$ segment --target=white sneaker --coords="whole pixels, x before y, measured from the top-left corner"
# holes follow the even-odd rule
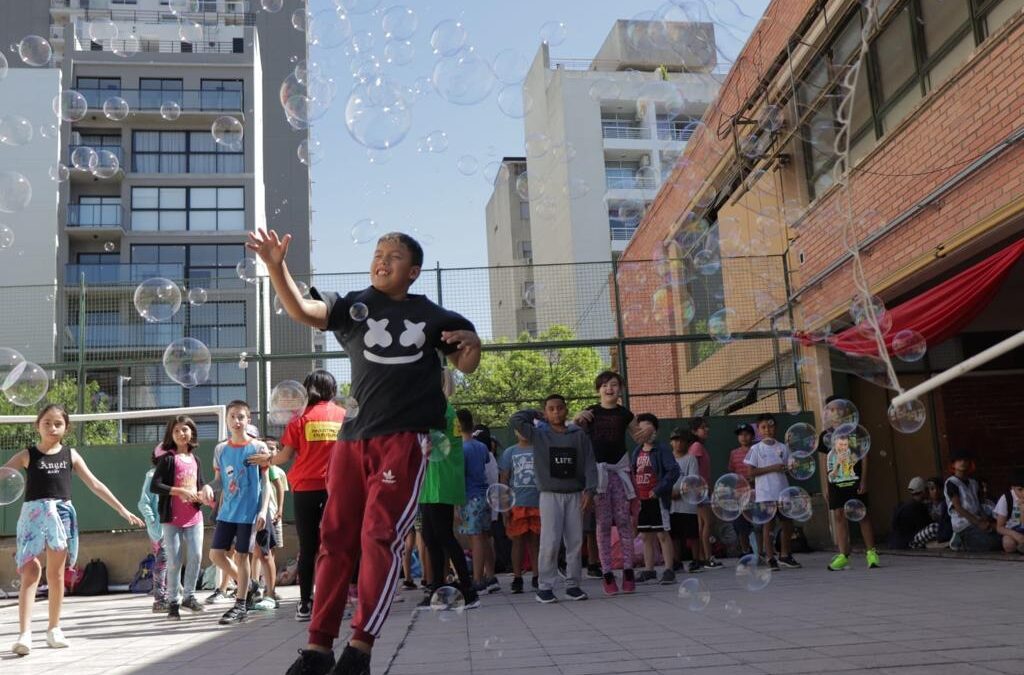
[[[12,652],[17,655],[22,656],[26,656],[30,654],[31,650],[31,632],[26,632],[19,635],[18,640],[12,645]]]
[[[70,647],[70,644],[64,635],[60,627],[49,629],[46,635],[46,641],[49,647],[54,648],[65,648]]]

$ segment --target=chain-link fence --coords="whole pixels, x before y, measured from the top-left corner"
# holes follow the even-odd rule
[[[482,418],[496,424],[512,409],[535,404],[544,394],[559,390],[576,408],[593,398],[592,378],[603,368],[614,368],[625,375],[632,407],[668,417],[766,410],[797,412],[801,404],[790,334],[787,272],[783,256],[639,261],[423,270],[411,290],[471,319],[486,346],[480,371],[458,381],[457,402],[483,410]],[[331,369],[343,387],[349,380],[348,359],[333,336],[298,325],[283,313],[265,277],[246,284],[236,275],[215,275],[193,269],[188,279],[182,265],[69,265],[64,285],[4,288],[0,309],[9,319],[0,330],[0,346],[14,348],[50,372],[52,397],[76,411],[165,408],[248,400],[265,425],[268,394],[283,379],[300,379],[315,366]],[[210,349],[212,364],[208,382],[185,389],[170,377],[162,360],[167,345],[182,337],[196,338]],[[128,425],[112,438],[109,424],[81,430],[87,442],[156,441],[163,427],[155,422]],[[134,297],[140,282],[162,276],[176,282],[170,296],[158,298],[150,321],[143,317]],[[366,287],[367,274],[325,274],[296,280],[320,290],[345,293]],[[200,434],[214,438],[217,430],[205,427]]]

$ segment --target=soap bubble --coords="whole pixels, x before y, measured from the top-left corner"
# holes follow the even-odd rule
[[[900,359],[906,362],[916,362],[923,358],[926,352],[927,347],[925,339],[921,334],[916,331],[909,329],[898,331],[893,337],[891,343],[891,352]]]
[[[818,442],[818,435],[814,427],[806,423],[796,423],[789,427],[785,433],[784,440],[785,444],[789,447],[792,455],[797,458],[804,458],[814,453]]]
[[[424,146],[427,151],[433,153],[444,153],[448,148],[449,143],[447,134],[444,131],[436,130],[424,137]]]
[[[260,0],[260,4],[263,10],[270,13],[276,13],[280,11],[283,7],[283,0]]]
[[[117,248],[115,242],[109,241],[104,243],[103,247],[105,252],[114,252]]]
[[[548,21],[541,26],[539,33],[540,38],[543,43],[547,43],[550,46],[559,46],[564,42],[567,36],[567,26],[565,22],[557,21]]]
[[[504,513],[510,511],[515,505],[516,500],[514,491],[507,485],[500,483],[494,483],[489,486],[485,494],[486,500],[493,513]]]
[[[859,425],[851,429],[845,426],[842,432],[838,430],[826,433],[824,440],[826,445],[831,449],[837,452],[844,452],[848,447],[854,462],[860,461],[868,452],[871,446],[871,436],[867,429],[861,425]]]
[[[469,155],[463,155],[458,158],[456,164],[457,170],[463,175],[470,176],[476,173],[479,169],[479,161],[475,156]]]
[[[459,105],[472,105],[483,101],[491,92],[495,83],[495,78],[489,64],[472,50],[468,50],[453,56],[448,56],[439,60],[434,67],[431,78],[435,89],[442,98],[451,103]]]
[[[190,288],[187,294],[187,299],[190,305],[195,306],[203,305],[208,300],[208,293],[206,289],[199,287],[193,287],[195,288]]]
[[[402,5],[396,5],[387,9],[384,13],[381,21],[385,39],[402,41],[411,38],[418,26],[418,17],[412,9]]]
[[[167,278],[155,277],[144,281],[134,290],[133,300],[136,310],[142,318],[151,323],[168,321],[176,314],[181,305],[182,299],[181,292],[177,284]]]
[[[12,368],[5,378],[2,387],[4,395],[8,401],[14,405],[22,407],[34,406],[45,397],[49,387],[49,380],[46,372],[37,364],[27,361],[23,361]]]
[[[440,22],[434,27],[430,39],[430,44],[435,54],[445,57],[451,56],[459,52],[465,44],[467,38],[467,34],[462,22],[452,19],[447,19]]]
[[[757,502],[753,494],[749,502],[745,505],[742,511],[742,516],[754,525],[763,525],[769,522],[775,517],[777,510],[777,504],[773,501]]]
[[[221,116],[216,119],[211,126],[211,133],[216,143],[232,148],[240,148],[244,133],[243,126],[239,120],[230,116]]]
[[[196,12],[199,10],[199,5],[198,0],[168,0],[168,8],[171,13],[175,15],[179,15],[183,13]]]
[[[31,122],[22,116],[16,115],[5,115],[0,118],[0,143],[12,146],[19,146],[24,145],[31,141],[34,134],[34,130]]]
[[[817,463],[814,454],[803,457],[794,457],[790,462],[787,472],[794,480],[803,481],[810,479],[816,473]]]
[[[502,658],[505,645],[505,641],[501,637],[492,635],[484,640],[484,651],[495,658]]]
[[[86,146],[79,146],[74,149],[70,156],[70,160],[74,168],[79,170],[91,172],[98,165],[98,156],[96,152],[93,148]]]
[[[532,99],[527,91],[519,84],[505,86],[500,90],[497,99],[497,103],[501,112],[507,116],[514,119],[521,119],[532,110]]]
[[[21,497],[24,491],[25,481],[23,476],[20,471],[10,467],[0,467],[0,506],[5,506],[13,503]]]
[[[49,167],[48,174],[51,180],[55,182],[63,182],[69,179],[70,175],[70,171],[68,167],[61,162],[57,162]]]
[[[737,473],[727,473],[720,477],[716,482],[711,492],[711,510],[719,519],[728,522],[735,521],[741,514],[744,507],[750,499],[752,491],[748,481]]]
[[[706,500],[708,493],[708,485],[700,475],[689,475],[682,478],[679,489],[680,495],[685,502],[692,505],[700,504]]]
[[[616,82],[606,79],[596,81],[592,84],[588,92],[590,98],[597,102],[618,99],[621,94],[620,87]]]
[[[35,35],[29,35],[22,39],[17,46],[17,50],[20,58],[27,65],[35,67],[41,67],[46,65],[50,62],[52,55],[52,50],[50,44],[45,38]]]
[[[853,299],[849,312],[858,331],[862,336],[871,337],[875,334],[874,328],[870,322],[869,311],[872,312],[882,334],[888,333],[892,326],[892,316],[886,309],[881,299],[876,296],[872,296],[869,303],[861,294]]]
[[[780,491],[778,499],[778,510],[781,515],[797,522],[805,522],[811,518],[812,512],[812,504],[811,497],[807,491],[798,486],[789,486]]]
[[[88,104],[86,98],[80,93],[74,90],[68,89],[55,96],[52,101],[52,108],[56,116],[64,121],[73,122],[79,121],[84,118],[88,111]]]
[[[8,74],[9,70],[9,65],[6,56],[2,53],[0,53],[0,81],[6,78]]]
[[[852,522],[861,522],[866,516],[867,512],[867,508],[861,500],[857,499],[850,499],[845,503],[843,508],[845,517]]]
[[[737,618],[742,615],[742,610],[736,601],[730,600],[724,604],[723,608],[727,615],[733,618]]]
[[[51,123],[45,123],[40,125],[39,132],[40,137],[45,138],[52,138],[59,139],[59,131],[56,125]]]
[[[506,49],[498,52],[493,61],[493,71],[498,81],[506,85],[514,85],[524,81],[530,68],[530,61],[528,57],[518,50],[512,49]]]
[[[179,41],[187,43],[194,44],[201,42],[203,38],[203,29],[202,25],[194,21],[180,21],[178,28]]]
[[[314,137],[309,137],[303,139],[299,144],[297,150],[297,155],[300,162],[305,165],[310,166],[318,164],[322,158],[320,140]]]
[[[372,219],[367,218],[357,221],[353,226],[350,233],[354,244],[364,244],[376,241],[380,234],[380,228],[376,221]]]
[[[740,558],[735,569],[735,575],[738,581],[744,585],[748,590],[754,592],[762,590],[770,583],[772,575],[771,568],[765,563],[761,561],[755,553],[751,553]]]
[[[369,311],[366,305],[361,302],[356,302],[351,305],[349,312],[352,319],[357,322],[365,321],[369,315]]]
[[[173,381],[186,388],[192,388],[208,381],[211,367],[211,353],[205,344],[198,340],[190,337],[183,337],[175,340],[168,345],[164,352],[162,360],[165,372]]]
[[[824,405],[822,416],[824,426],[828,427],[840,433],[846,433],[856,428],[860,421],[859,412],[855,404],[848,400],[844,399],[836,399]]]
[[[345,410],[345,415],[344,419],[347,421],[355,418],[359,413],[359,405],[357,400],[354,397],[350,396],[344,396],[335,402],[338,405]]]
[[[721,269],[721,260],[717,253],[709,250],[702,250],[693,255],[693,265],[701,275],[708,276],[716,274]]]
[[[340,12],[348,12],[354,14],[365,14],[374,11],[380,4],[381,0],[334,0]]]
[[[706,585],[694,576],[686,579],[679,585],[677,593],[679,598],[687,603],[687,608],[693,612],[701,612],[710,604],[711,594]]]
[[[97,160],[95,166],[92,167],[91,172],[96,178],[103,179],[109,179],[116,175],[120,169],[119,161],[116,154],[108,150],[101,150],[96,153]]]
[[[587,182],[582,178],[572,178],[563,187],[563,193],[570,199],[579,199],[584,197],[590,192],[590,188]]]
[[[547,135],[541,132],[536,132],[525,137],[525,146],[526,154],[528,159],[538,159],[548,154],[551,149],[551,140]]]
[[[457,589],[451,586],[442,586],[432,594],[430,602],[430,608],[433,613],[437,614],[439,619],[447,620],[453,616],[461,615],[465,608],[465,600],[462,593]]]
[[[103,111],[106,118],[112,121],[122,121],[127,117],[130,111],[128,102],[119,96],[114,96],[105,100],[103,104]]]
[[[386,150],[401,142],[408,134],[412,121],[411,111],[407,105],[400,88],[383,78],[377,77],[355,87],[348,98],[345,110],[345,123],[351,137],[365,147],[380,150]]]
[[[725,344],[731,342],[733,338],[731,331],[730,324],[736,321],[736,311],[730,308],[724,308],[717,311],[710,316],[708,320],[708,333],[713,340],[720,344]]]
[[[0,250],[12,248],[15,239],[15,235],[13,230],[5,224],[0,224]]]
[[[299,382],[292,380],[285,380],[274,386],[271,392],[269,404],[269,418],[272,424],[281,426],[285,425],[305,410],[308,400],[306,389]]]
[[[308,21],[308,14],[306,10],[302,8],[294,10],[291,18],[291,22],[294,29],[303,33],[306,30]]]
[[[412,42],[407,40],[396,40],[387,43],[384,48],[384,58],[386,63],[398,66],[407,65],[412,62],[415,56],[415,48]]]
[[[258,266],[255,259],[246,257],[236,264],[236,275],[243,281],[252,284],[256,284],[259,277]]]
[[[308,18],[307,31],[308,44],[328,49],[335,49],[343,45],[352,35],[352,24],[344,14],[339,15],[334,11],[326,9],[317,12]]]
[[[13,383],[13,380],[8,382],[10,375],[15,368],[27,361],[22,354],[16,350],[4,347],[0,347],[0,389],[4,388],[9,384]]]
[[[443,431],[437,430],[432,430],[429,434],[427,441],[423,446],[424,453],[427,453],[428,460],[432,462],[441,462],[447,459],[451,450],[451,443],[449,438]]]
[[[898,405],[891,404],[888,409],[888,416],[891,426],[898,431],[902,433],[914,433],[922,428],[926,420],[926,412],[925,407],[921,401],[917,399],[911,399],[905,403]]]
[[[181,108],[179,103],[175,101],[166,101],[161,104],[160,109],[160,114],[163,119],[169,121],[177,120],[180,116],[181,112]]]

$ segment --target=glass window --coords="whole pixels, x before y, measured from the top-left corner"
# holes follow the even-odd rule
[[[217,204],[217,188],[193,188],[191,192],[191,200],[190,204],[192,208],[216,208]]]
[[[244,150],[240,148],[234,151],[213,142],[211,135],[208,131],[198,132],[136,131],[134,135],[133,148],[133,160],[136,173],[241,173],[244,169]]]
[[[973,33],[968,31],[941,59],[934,64],[928,74],[929,90],[936,88],[944,82],[961,64],[965,63],[967,59],[974,50],[975,42]]]
[[[154,209],[159,207],[159,188],[152,188],[136,187],[132,189],[132,205],[133,209]]]
[[[1024,0],[1000,0],[991,10],[987,15],[985,19],[986,31],[987,36],[994,33],[1013,16],[1014,16],[1024,8]]]
[[[910,12],[909,8],[905,8],[895,15],[890,24],[884,29],[875,42],[875,52],[881,92],[883,100],[887,101],[893,96],[916,74],[916,65],[911,34]]]
[[[239,187],[237,188],[217,188],[217,207],[224,209],[244,209],[244,189]]]
[[[186,188],[160,188],[160,208],[165,209],[183,209],[186,205]]]
[[[519,205],[519,214],[521,219],[526,220],[530,219],[529,206],[529,202],[520,200]]]
[[[833,63],[837,65],[845,65],[860,51],[861,45],[861,24],[860,15],[855,13],[839,33],[836,37],[832,47]]]
[[[940,2],[921,2],[920,7],[920,17],[924,32],[926,55],[932,56],[959,30],[967,25],[970,20],[970,13],[967,0],[944,0]]]

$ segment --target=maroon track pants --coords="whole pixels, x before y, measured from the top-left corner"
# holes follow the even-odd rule
[[[427,461],[424,451],[427,435],[414,432],[401,432],[357,441],[339,441],[331,456],[327,478],[328,495],[320,527],[321,542],[316,567],[315,597],[309,635],[309,643],[331,648],[338,635],[348,596],[348,589],[356,561],[361,557],[358,579],[358,604],[352,623],[352,639],[373,643],[385,622],[398,584],[404,540],[415,519],[420,488]]]

